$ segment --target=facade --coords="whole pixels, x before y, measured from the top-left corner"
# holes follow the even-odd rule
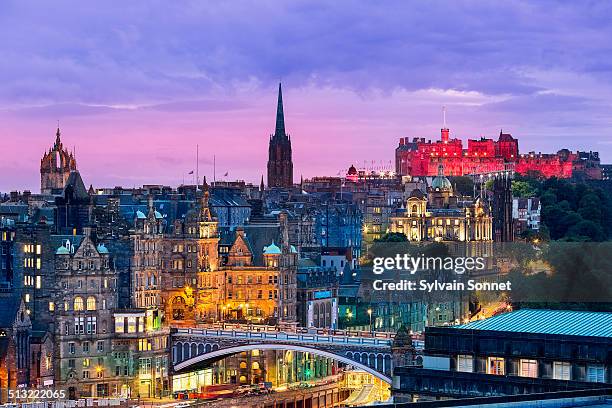
[[[283,106],[281,84],[279,84],[278,99],[276,118],[276,126],[274,134],[270,136],[269,147],[269,154],[267,168],[267,174],[268,188],[273,188],[277,187],[284,188],[289,188],[293,187],[293,168],[291,144],[290,136],[286,133],[285,128]]]
[[[609,351],[612,344],[612,315],[607,313],[555,310],[530,310],[524,309],[453,327],[428,327],[425,332],[425,347],[422,368],[410,367],[399,367],[394,371],[395,397],[397,402],[412,401],[420,398],[469,397],[523,394],[609,387],[611,383],[612,364]]]
[[[538,197],[520,198],[514,197],[512,204],[512,214],[515,231],[515,235],[517,236],[528,230],[535,231],[539,231],[540,227],[541,213],[541,204]]]
[[[55,359],[57,384],[68,392],[72,397],[117,395],[120,385],[120,380],[116,374],[112,346],[114,327],[112,310],[117,307],[117,275],[110,262],[110,253],[103,244],[95,244],[90,230],[84,236],[65,239],[55,252],[55,268],[56,280],[54,301],[48,303],[49,312],[55,315],[55,338],[57,351]]]
[[[56,140],[53,146],[42,157],[40,166],[41,186],[41,194],[55,194],[62,191],[71,172],[77,170],[76,160],[73,154],[64,147],[60,137],[61,135],[59,126],[56,133]]]
[[[493,237],[493,220],[490,213],[490,209],[479,199],[472,203],[460,202],[459,197],[454,194],[453,187],[448,179],[444,175],[444,168],[440,166],[438,172],[438,176],[433,179],[425,195],[420,189],[414,189],[406,201],[405,209],[398,211],[397,215],[391,217],[391,232],[404,234],[409,241],[491,241]]]
[[[311,260],[305,259],[299,261],[299,265],[297,277],[297,313],[299,322],[301,327],[310,327],[330,329],[338,329],[338,297],[339,277],[334,268],[323,268],[318,266]]]
[[[448,175],[455,176],[483,174],[492,174],[512,170],[524,175],[531,174],[547,178],[551,177],[568,178],[575,176],[591,179],[602,179],[598,152],[573,152],[563,149],[554,154],[546,154],[531,152],[524,154],[519,154],[518,139],[513,138],[510,134],[501,132],[497,140],[484,138],[468,140],[467,148],[463,148],[463,142],[459,139],[450,137],[448,128],[444,127],[441,131],[441,139],[437,141],[426,140],[422,138],[401,138],[395,152],[396,166],[396,173],[401,175],[420,176],[434,176],[440,164],[444,166]]]

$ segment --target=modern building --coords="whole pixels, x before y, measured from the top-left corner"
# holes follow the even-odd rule
[[[398,367],[394,372],[394,394],[397,402],[411,401],[430,398],[456,398],[536,393],[605,387],[609,387],[612,382],[612,362],[610,352],[612,345],[612,313],[562,310],[533,310],[525,309],[511,312],[453,327],[428,327],[425,331],[425,346],[422,367]]]

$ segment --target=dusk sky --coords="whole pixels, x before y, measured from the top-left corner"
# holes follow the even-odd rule
[[[350,164],[391,162],[400,136],[438,139],[445,105],[451,134],[460,138],[497,137],[501,128],[519,139],[519,151],[554,152],[562,148],[599,151],[604,164],[612,160],[612,1],[551,2],[547,1],[416,1],[352,2],[336,1],[258,2],[151,1],[47,2],[3,0],[0,5],[0,191],[30,189],[39,192],[39,163],[44,152],[53,144],[58,119],[64,143],[75,149],[78,166],[85,183],[94,187],[131,186],[160,183],[177,186],[195,166],[196,144],[200,145],[200,174],[212,178],[212,158],[216,154],[217,174],[257,183],[265,171],[269,133],[274,131],[277,85],[282,80],[286,127],[292,139],[295,181],[316,175],[335,175]]]

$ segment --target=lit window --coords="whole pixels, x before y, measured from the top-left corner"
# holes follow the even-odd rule
[[[96,301],[95,297],[91,296],[90,295],[87,299],[87,310],[92,311],[92,310],[96,310]]]
[[[537,368],[537,360],[521,359],[520,362],[520,376],[525,377],[537,378],[538,369]]]
[[[462,372],[473,372],[473,357],[470,355],[458,355],[457,358],[457,371]]]
[[[487,374],[500,375],[505,375],[505,362],[503,358],[495,357],[489,357],[488,360],[487,370]]]
[[[50,301],[52,302],[49,302],[49,311],[53,312],[54,310],[55,312],[55,306],[54,302]]]
[[[571,378],[571,364],[568,362],[554,362],[553,365],[553,378],[559,380],[570,380]]]
[[[39,289],[40,289],[42,285],[41,282],[41,276],[36,276],[36,288]]]
[[[75,297],[74,301],[74,305],[73,309],[76,311],[80,311],[84,310],[84,305],[83,298],[81,297]]]

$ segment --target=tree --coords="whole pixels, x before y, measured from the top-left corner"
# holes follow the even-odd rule
[[[537,189],[531,185],[528,181],[512,180],[512,188],[513,196],[518,197],[522,197],[526,198],[533,197],[537,194]]]
[[[385,234],[379,238],[375,239],[374,242],[407,242],[408,240],[407,236],[405,234],[396,232],[391,232]]]

